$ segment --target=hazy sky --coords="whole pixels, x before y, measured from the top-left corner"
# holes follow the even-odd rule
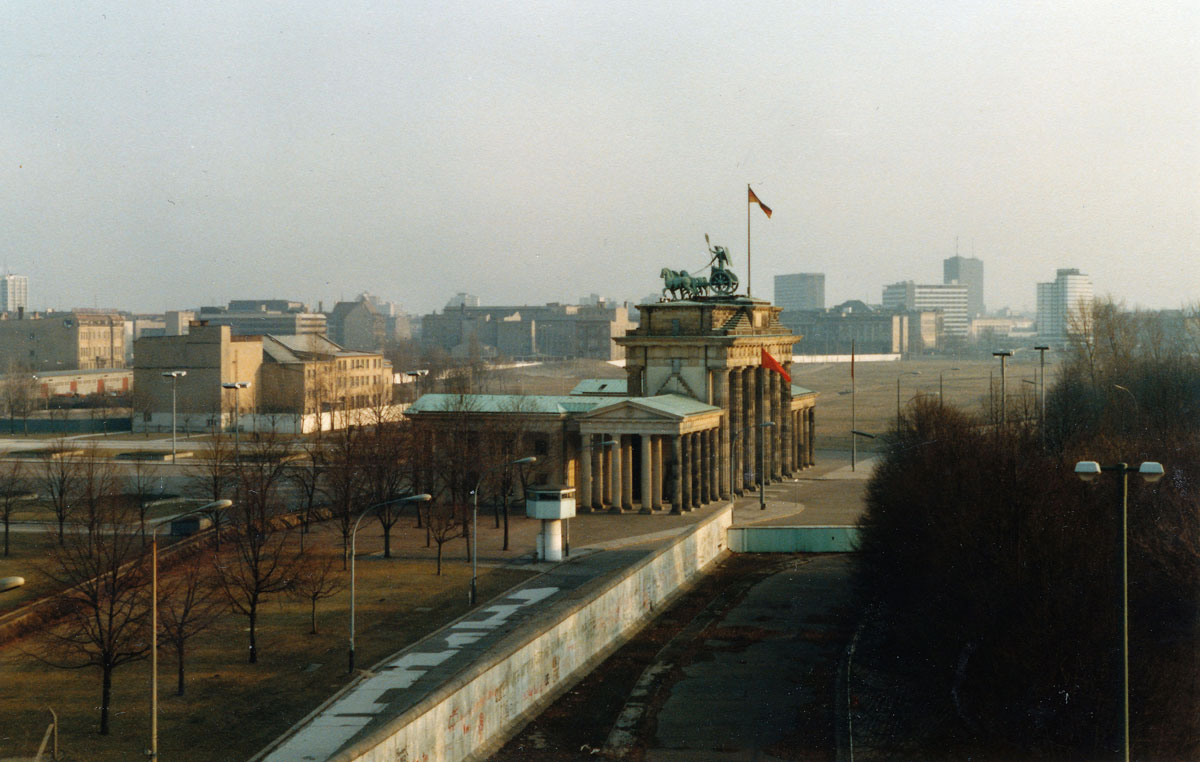
[[[694,270],[706,263],[703,234],[727,246],[745,283],[747,181],[775,214],[753,214],[754,295],[769,297],[774,273],[825,271],[828,304],[854,297],[877,303],[885,282],[941,282],[941,259],[958,251],[984,259],[987,306],[1033,306],[1036,281],[1052,280],[1057,267],[1080,267],[1103,292],[1142,306],[1175,306],[1200,299],[1200,8],[1194,0],[1146,2],[700,2],[476,2],[393,0],[68,3],[13,0],[0,5],[0,265],[30,276],[33,308],[105,305],[151,312],[247,297],[334,301],[367,290],[419,312],[441,307],[455,291],[471,291],[490,304],[574,300],[590,291],[633,300],[657,290],[662,266]]]

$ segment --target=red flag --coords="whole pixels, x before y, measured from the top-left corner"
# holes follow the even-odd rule
[[[765,205],[756,195],[752,189],[748,185],[748,203],[757,203],[763,212],[764,212],[769,219],[772,214],[771,208]]]
[[[769,370],[779,373],[787,383],[791,384],[791,377],[779,362],[770,354],[764,349],[761,349],[761,365]]]

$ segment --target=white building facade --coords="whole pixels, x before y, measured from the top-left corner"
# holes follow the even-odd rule
[[[1048,341],[1063,342],[1070,336],[1088,330],[1087,314],[1094,300],[1093,286],[1090,277],[1074,268],[1056,270],[1056,281],[1037,284],[1037,330],[1040,337]]]
[[[882,307],[889,310],[918,311],[922,312],[939,311],[943,314],[943,332],[946,337],[966,338],[969,333],[970,324],[968,310],[968,286],[959,284],[917,284],[911,281],[884,286],[882,297]]]
[[[0,277],[0,312],[9,312],[28,311],[28,276],[7,274]]]

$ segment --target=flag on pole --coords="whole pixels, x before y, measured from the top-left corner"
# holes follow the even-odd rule
[[[790,384],[792,380],[790,376],[779,362],[769,353],[764,348],[760,350],[761,352],[761,365],[771,371],[779,373],[786,382]]]
[[[748,185],[748,203],[756,203],[769,219],[772,214],[771,208],[764,204],[756,195],[752,189]]]

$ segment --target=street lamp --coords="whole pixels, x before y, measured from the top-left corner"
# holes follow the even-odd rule
[[[348,660],[349,668],[348,672],[352,674],[355,668],[355,602],[356,598],[355,575],[356,533],[362,519],[377,509],[387,505],[396,504],[427,502],[432,499],[428,492],[414,495],[381,502],[368,507],[360,515],[353,526],[351,535],[350,570],[350,611]]]
[[[162,373],[163,378],[171,380],[172,390],[172,463],[176,463],[176,396],[178,379],[187,375],[187,371],[181,370],[175,370]]]
[[[947,372],[954,372],[962,370],[958,367],[954,367],[949,369],[945,369],[939,372],[939,403],[944,406],[944,374]]]
[[[235,458],[240,464],[240,403],[239,396],[240,390],[251,386],[251,382],[226,382],[222,384],[222,388],[234,390],[235,402],[234,432],[235,434]]]
[[[997,351],[992,353],[993,356],[1000,358],[1001,364],[1001,408],[1000,423],[1003,425],[1006,421],[1006,359],[1014,354],[1012,351],[1004,350],[1006,351]]]
[[[758,477],[759,485],[760,510],[766,510],[765,497],[765,489],[766,485],[765,470],[765,449],[764,445],[766,432],[765,429],[776,425],[774,421],[765,421],[756,425],[756,427],[759,431],[758,448],[759,460],[759,473]]]
[[[8,592],[16,589],[24,585],[26,581],[25,578],[18,576],[8,576],[10,577],[0,578],[0,593]]]
[[[908,371],[897,376],[896,383],[896,426],[897,434],[899,434],[902,425],[901,416],[901,404],[900,387],[901,379],[905,376],[912,375],[916,376],[921,375],[921,371]]]
[[[157,716],[158,711],[157,672],[157,578],[158,574],[157,533],[164,526],[169,526],[170,522],[201,513],[223,510],[232,506],[232,500],[222,499],[205,504],[192,510],[172,517],[170,521],[164,521],[154,526],[151,532],[151,619],[150,627],[151,661],[151,745],[148,757],[153,760],[158,758],[158,739]]]
[[[527,456],[511,461],[507,461],[496,465],[482,474],[476,484],[473,494],[472,537],[472,575],[470,589],[469,603],[473,607],[477,602],[477,542],[478,534],[477,525],[478,503],[478,492],[483,481],[491,472],[513,465],[533,464],[537,461],[537,456]]]
[[[1040,411],[1039,423],[1043,430],[1042,433],[1043,441],[1045,437],[1044,427],[1045,423],[1045,354],[1051,347],[1043,345],[1032,347],[1039,352],[1040,358],[1040,378],[1039,401],[1039,413]]]
[[[1103,467],[1096,461],[1078,461],[1074,470],[1076,475],[1085,482],[1093,481],[1101,472],[1112,472],[1121,475],[1122,535],[1122,581],[1123,697],[1123,719],[1124,759],[1129,762],[1130,757],[1129,708],[1129,648],[1128,623],[1128,474],[1136,471],[1146,483],[1154,483],[1162,478],[1165,472],[1161,464],[1153,461],[1144,461],[1137,469],[1123,462]]]

